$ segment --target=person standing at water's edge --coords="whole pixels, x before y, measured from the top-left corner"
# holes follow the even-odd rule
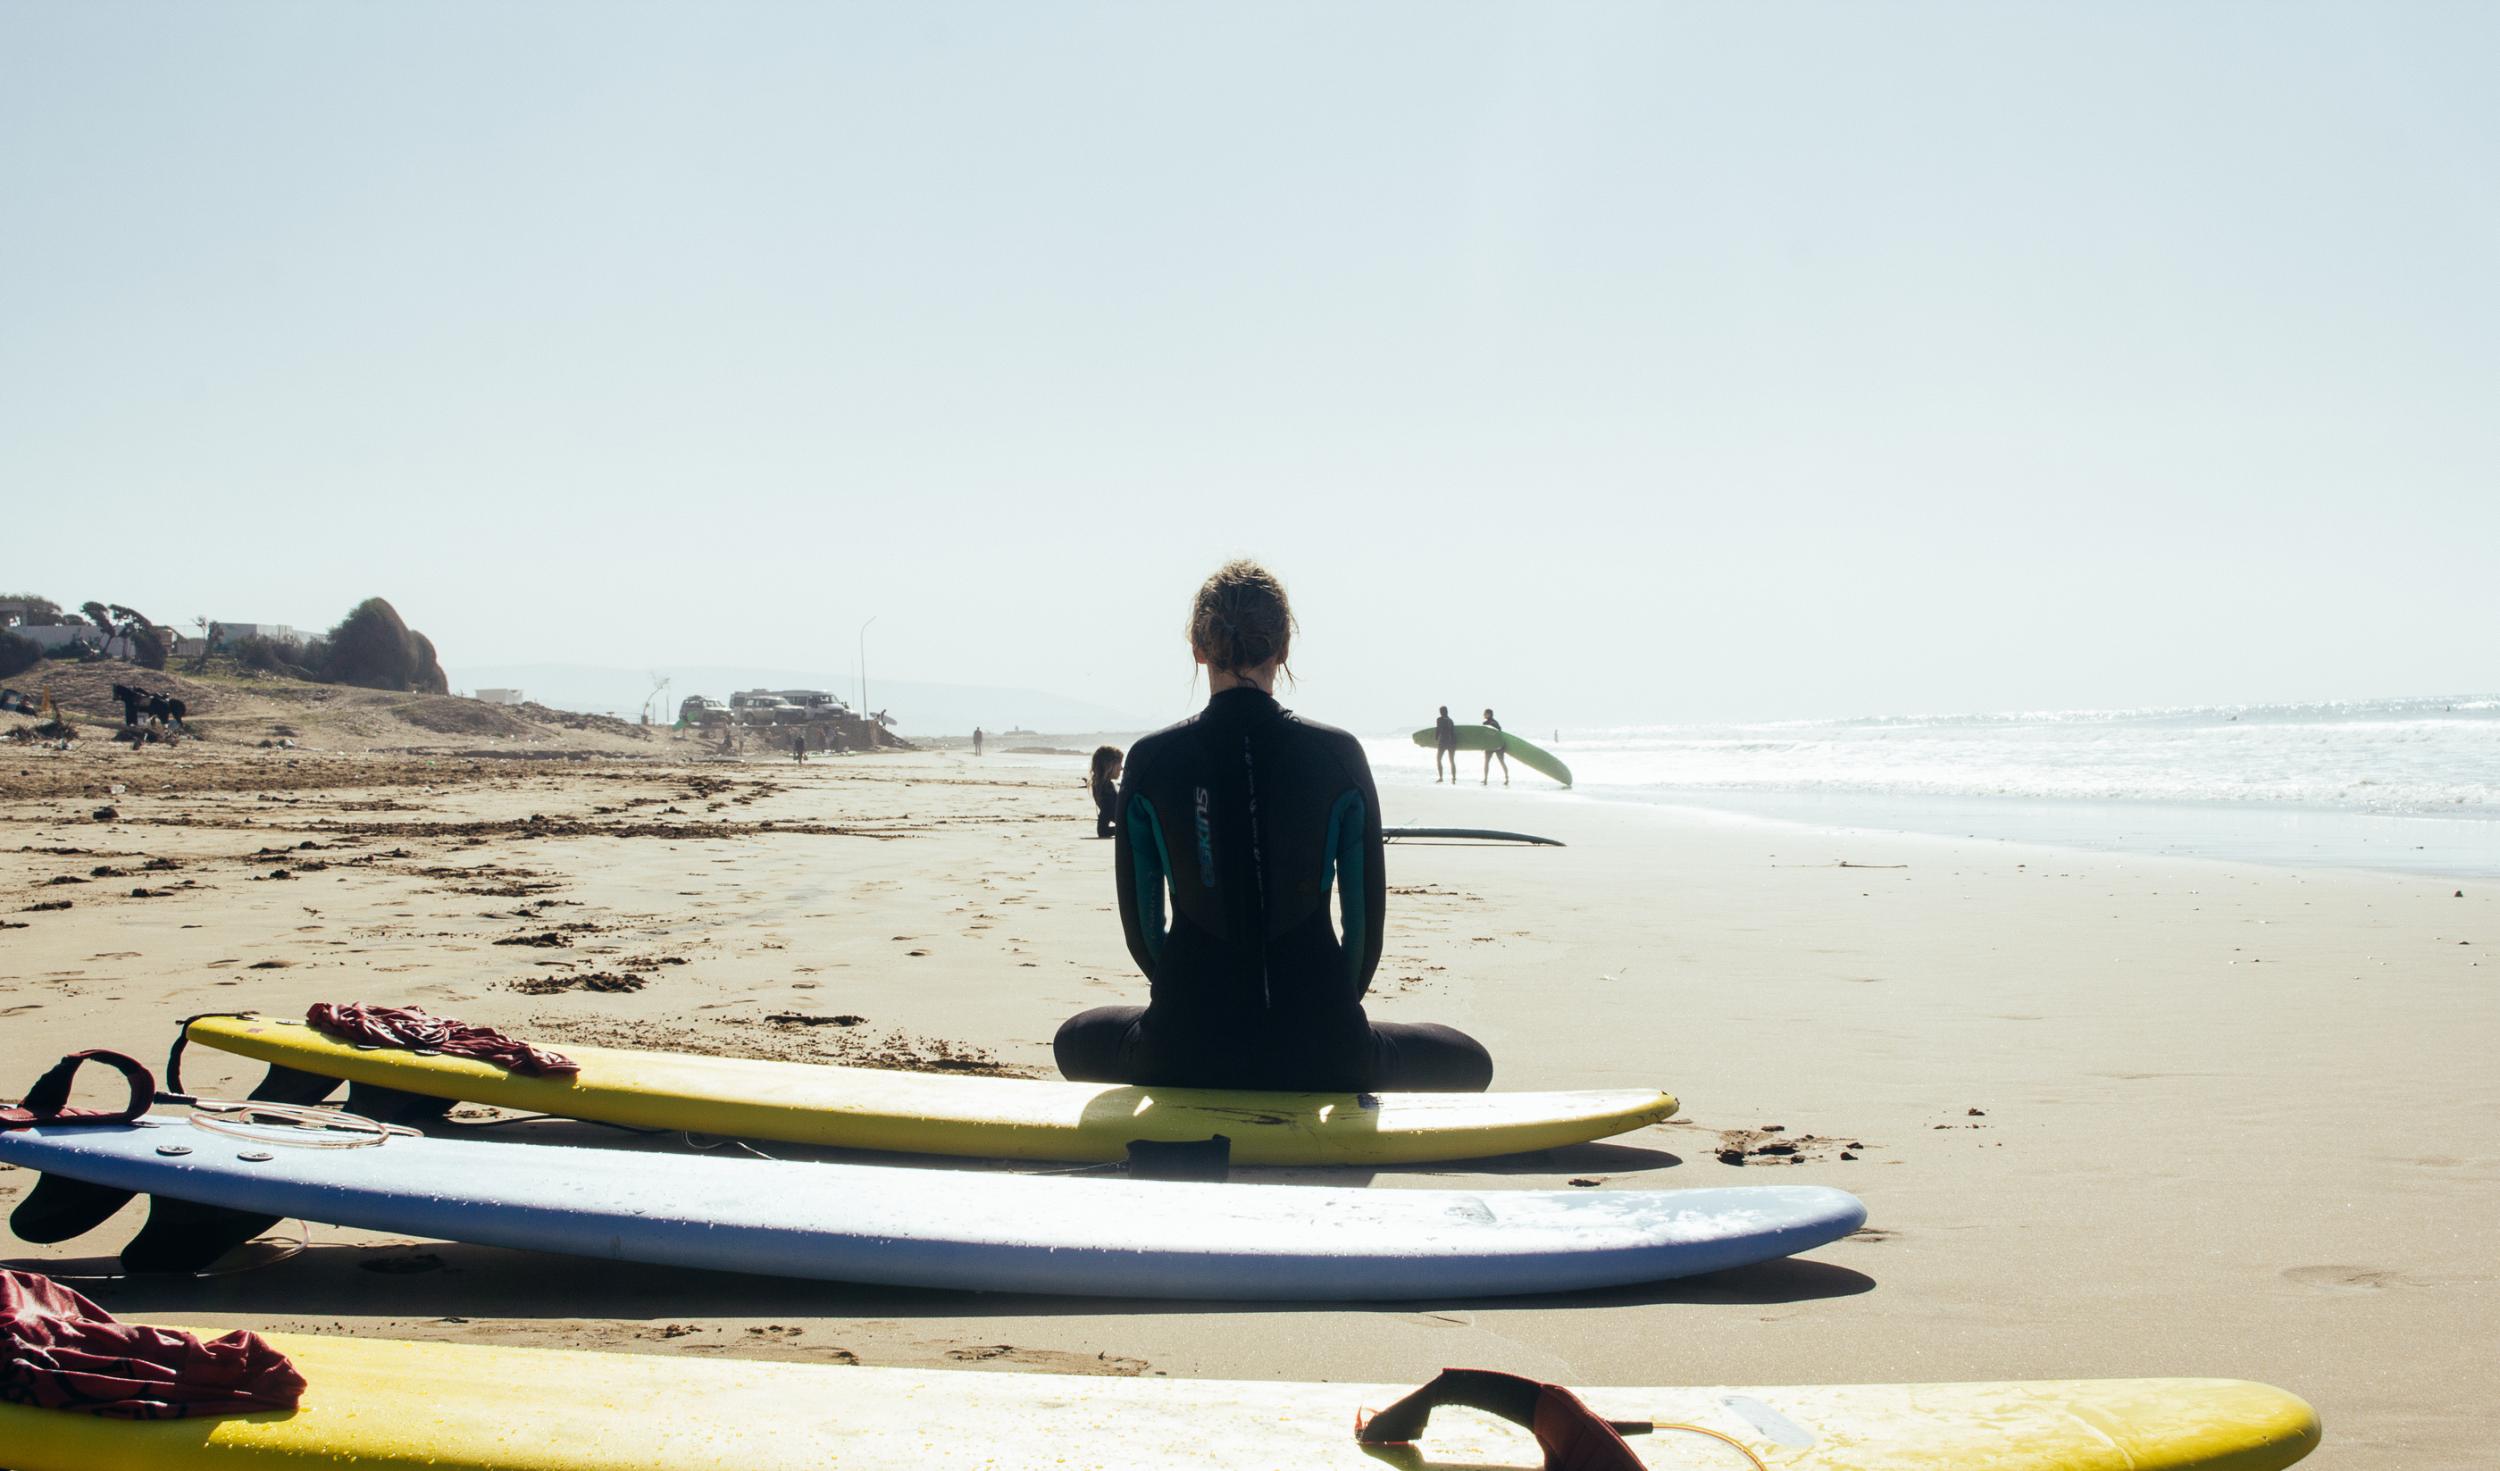
[[[1447,760],[1448,780],[1454,785],[1458,779],[1458,758],[1459,750],[1455,724],[1447,706],[1439,706],[1439,713],[1435,723],[1436,747],[1436,785],[1442,781],[1443,763]]]
[[[1388,1088],[1478,1092],[1490,1085],[1493,1063],[1481,1043],[1445,1025],[1371,1023],[1361,1004],[1382,953],[1386,888],[1379,804],[1367,760],[1354,736],[1283,710],[1272,694],[1295,628],[1283,587],[1263,566],[1240,560],[1220,569],[1198,590],[1187,629],[1193,655],[1208,671],[1210,699],[1200,714],[1140,740],[1130,749],[1118,794],[1115,879],[1129,949],[1151,984],[1149,1006],[1090,1009],[1062,1024],[1053,1045],[1063,1075],[1078,1081],[1324,1091]],[[1330,919],[1331,890],[1342,915],[1342,934]]]
[[[983,730],[977,726],[972,735],[972,753],[977,757],[982,756],[985,736]]]
[[[1501,762],[1506,786],[1510,784],[1510,771],[1506,753],[1500,744],[1499,733],[1503,730],[1492,709],[1488,708],[1483,711],[1483,724],[1496,733],[1496,742],[1485,752],[1484,776],[1482,784],[1489,785],[1490,768],[1497,759]]]

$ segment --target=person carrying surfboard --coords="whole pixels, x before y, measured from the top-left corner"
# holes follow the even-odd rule
[[[1510,784],[1510,770],[1506,753],[1498,741],[1485,751],[1484,776],[1482,784],[1488,785],[1491,767],[1497,758],[1502,763],[1506,787]],[[1498,733],[1503,729],[1496,718],[1492,709],[1488,708],[1483,711],[1483,725]]]
[[[1435,723],[1436,749],[1436,785],[1442,781],[1443,763],[1446,757],[1449,781],[1454,785],[1458,779],[1458,759],[1459,749],[1456,724],[1450,715],[1448,706],[1439,706],[1439,713]]]
[[[1352,734],[1285,711],[1272,694],[1296,628],[1284,589],[1273,573],[1251,561],[1234,561],[1209,577],[1196,596],[1186,630],[1194,658],[1208,670],[1210,698],[1201,713],[1138,741],[1129,751],[1117,800],[1115,879],[1128,948],[1150,983],[1149,1005],[1092,1008],[1061,1025],[1053,1045],[1059,1068],[1071,1081],[1315,1091],[1400,1090],[1472,1092],[1489,1088],[1493,1062],[1480,1042],[1446,1025],[1371,1023],[1362,1002],[1381,957],[1386,889],[1379,801],[1364,751]],[[1343,930],[1330,920],[1333,888]]]

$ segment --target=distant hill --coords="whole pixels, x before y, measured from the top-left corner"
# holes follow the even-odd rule
[[[51,661],[7,682],[33,699],[49,693],[61,714],[85,740],[108,741],[124,727],[124,711],[111,690],[124,683],[184,701],[189,734],[212,748],[233,749],[285,742],[309,752],[408,751],[510,755],[596,754],[649,756],[667,751],[669,743],[654,732],[597,715],[527,705],[508,708],[445,695],[377,690],[304,681],[286,675],[252,673],[221,657],[207,673],[144,670],[116,659],[82,663]],[[27,716],[0,716],[0,735],[29,723]]]
[[[530,701],[557,708],[637,718],[651,689],[653,672],[672,680],[654,719],[674,720],[678,702],[692,694],[724,701],[736,690],[806,688],[829,690],[849,703],[858,700],[857,676],[823,671],[715,666],[663,666],[651,671],[567,664],[489,665],[454,664],[448,670],[454,689],[469,694],[481,688],[516,688]],[[868,694],[873,707],[891,712],[897,733],[907,736],[967,735],[977,724],[995,732],[1016,727],[1049,732],[1125,732],[1146,730],[1163,723],[1088,702],[1039,691],[927,683],[872,677]]]

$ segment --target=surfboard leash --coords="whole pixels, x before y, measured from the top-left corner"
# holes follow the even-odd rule
[[[1741,1441],[1717,1429],[1683,1422],[1613,1421],[1601,1417],[1568,1388],[1501,1371],[1452,1368],[1382,1411],[1356,1413],[1356,1439],[1367,1446],[1413,1445],[1424,1432],[1434,1409],[1451,1404],[1475,1409],[1531,1430],[1543,1454],[1546,1471],[1645,1471],[1624,1437],[1661,1431],[1689,1432],[1721,1441],[1745,1457],[1757,1471],[1771,1471],[1766,1461]]]
[[[181,1070],[182,1060],[189,1042],[188,1027],[196,1021],[215,1018],[252,1019],[261,1015],[256,1011],[214,1011],[187,1016],[177,1020],[177,1035],[169,1050],[164,1069],[165,1101],[179,1101],[184,1093]]]

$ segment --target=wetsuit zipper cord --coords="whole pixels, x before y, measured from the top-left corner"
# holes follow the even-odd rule
[[[1253,940],[1258,945],[1261,963],[1263,1009],[1271,1015],[1273,1011],[1272,981],[1266,942],[1267,912],[1268,908],[1264,877],[1263,849],[1252,743],[1249,734],[1244,734],[1243,747],[1251,855],[1251,870],[1254,877],[1258,925]]]

